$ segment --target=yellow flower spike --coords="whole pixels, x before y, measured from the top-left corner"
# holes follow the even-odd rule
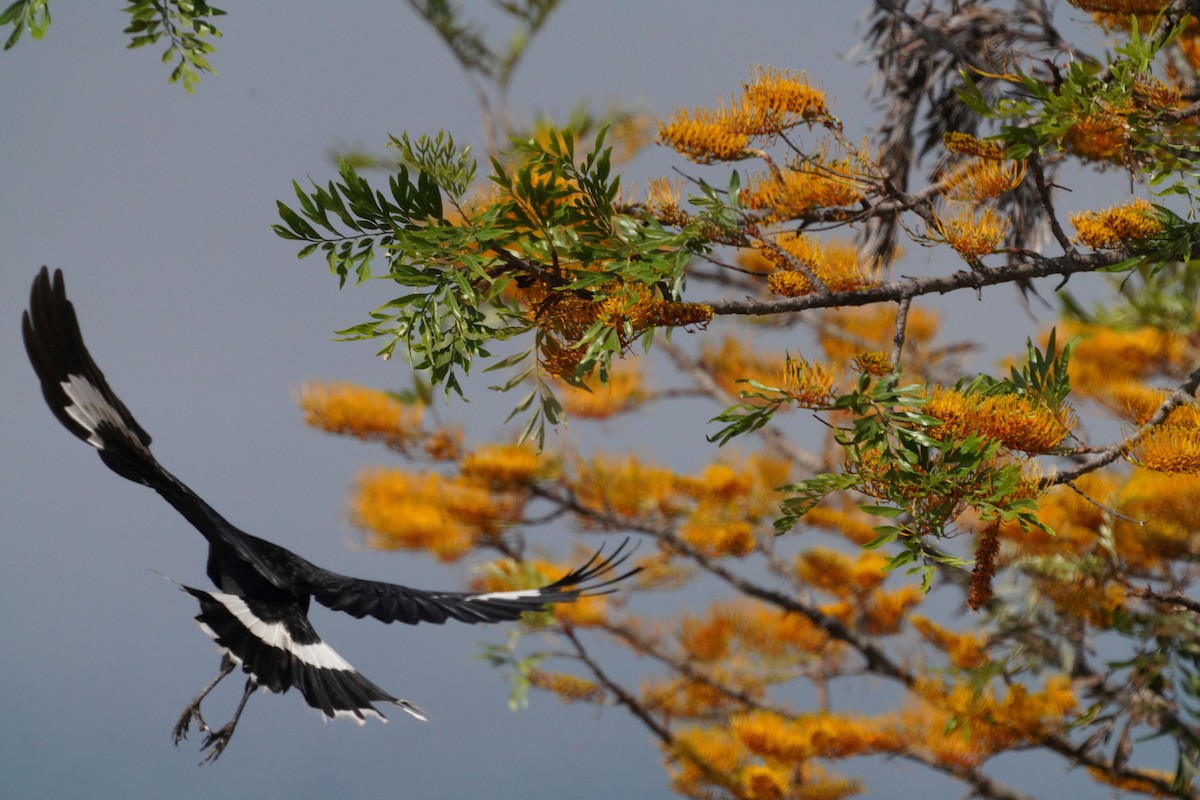
[[[985,202],[1017,187],[1023,181],[1026,171],[1025,162],[1002,162],[992,159],[979,158],[968,162],[956,168],[946,180],[947,187],[942,194],[948,199],[958,201]]]
[[[925,412],[943,422],[930,433],[935,437],[965,438],[973,433],[998,440],[1011,450],[1039,454],[1051,452],[1068,436],[1075,423],[1075,417],[1067,410],[1056,412],[1026,396],[1014,395],[989,396],[977,395],[964,395],[956,391],[935,387],[925,407]]]
[[[686,616],[682,621],[679,633],[679,643],[690,658],[700,662],[714,662],[720,660],[728,653],[733,637],[734,627],[730,619],[718,615],[702,619]]]
[[[398,470],[369,470],[360,475],[351,498],[350,516],[352,523],[368,532],[371,546],[381,549],[427,550],[442,561],[453,561],[470,551],[474,543],[474,536],[468,526],[459,521],[443,501],[447,482],[439,475],[417,476]]]
[[[807,275],[790,263],[780,250],[810,268],[829,291],[851,291],[875,285],[879,280],[878,261],[866,266],[860,262],[858,249],[852,245],[824,244],[810,236],[788,232],[769,241],[776,247],[762,243],[759,248],[763,256],[781,270],[768,275],[768,286],[772,292],[784,296],[795,297],[811,293],[813,289]]]
[[[857,371],[878,377],[882,377],[891,373],[894,367],[888,354],[880,351],[864,351],[855,354],[853,358],[854,367]]]
[[[1104,769],[1097,767],[1086,767],[1087,773],[1093,780],[1113,787],[1125,793],[1136,793],[1152,797],[1163,797],[1161,786],[1172,784],[1175,779],[1173,772],[1143,768],[1139,768],[1138,774],[1125,774],[1115,775]]]
[[[656,178],[651,181],[648,188],[645,204],[650,214],[663,224],[681,226],[687,224],[689,216],[680,206],[682,195],[682,182],[678,180],[673,181],[666,178]]]
[[[853,561],[848,555],[831,549],[817,547],[796,556],[794,565],[798,578],[808,585],[837,597],[850,597],[856,589],[854,580],[855,570]]]
[[[938,649],[946,653],[952,666],[962,669],[976,669],[989,662],[986,653],[987,637],[980,633],[951,631],[935,623],[923,615],[914,614],[909,617],[908,621],[923,639]]]
[[[968,259],[975,258],[994,252],[1001,243],[1009,228],[1009,221],[1001,218],[995,210],[989,207],[977,214],[974,204],[961,204],[952,215],[934,210],[934,230],[929,232],[929,237],[944,241],[963,257]]]
[[[721,388],[735,397],[740,395],[745,387],[738,380],[753,379],[765,385],[774,385],[778,377],[779,354],[766,354],[750,350],[746,342],[736,337],[725,337],[718,346],[707,341],[701,344],[701,363]]]
[[[586,461],[581,461],[574,470],[576,478],[570,487],[584,506],[603,509],[606,513],[634,520],[675,515],[684,506],[677,492],[678,475],[670,470],[645,463],[631,456],[615,457],[599,454]]]
[[[348,383],[306,383],[300,391],[297,400],[303,411],[306,424],[333,433],[352,436],[363,440],[380,441],[399,450],[423,436],[422,426],[423,406],[403,403],[384,392]]]
[[[739,796],[748,800],[782,800],[792,794],[792,770],[778,765],[754,764],[745,768],[740,774],[741,792]]]
[[[753,524],[745,519],[722,519],[713,516],[715,509],[699,508],[680,525],[679,532],[680,538],[707,556],[715,557],[720,556],[743,557],[750,554],[755,549],[756,543]]]
[[[1200,475],[1190,473],[1170,474],[1138,468],[1134,470],[1119,492],[1115,507],[1134,520],[1144,520],[1145,524],[1119,519],[1115,521],[1113,529],[1117,553],[1130,570],[1159,571],[1166,560],[1185,558],[1197,548],[1196,530],[1200,530]]]
[[[594,681],[560,672],[549,672],[538,669],[530,669],[526,675],[531,685],[554,693],[565,703],[579,702],[600,703],[606,696],[605,690]]]
[[[786,167],[777,173],[753,178],[742,192],[742,200],[747,208],[765,212],[768,220],[791,220],[817,208],[841,208],[857,204],[865,195],[865,187],[849,159],[827,161],[822,157],[817,157],[814,163],[803,162]]]
[[[1076,240],[1094,249],[1116,249],[1130,242],[1150,238],[1162,232],[1165,225],[1156,217],[1154,207],[1145,199],[1135,198],[1123,204],[1100,211],[1086,211],[1068,215],[1077,232]]]
[[[1138,442],[1132,447],[1127,456],[1128,460],[1146,469],[1170,474],[1189,473],[1200,473],[1200,428],[1193,425],[1165,424],[1154,427],[1146,432]]]
[[[691,110],[679,109],[669,121],[660,123],[658,140],[696,162],[705,163],[736,160],[745,157],[750,138],[745,134],[732,129],[728,115],[702,108]]]
[[[759,67],[750,82],[742,84],[746,97],[754,106],[766,110],[783,120],[798,117],[806,122],[828,117],[829,111],[825,93],[812,87],[803,73],[798,76],[790,71]]]
[[[874,589],[867,597],[864,607],[867,630],[872,636],[890,635],[898,632],[909,612],[924,601],[926,594],[918,585],[905,585],[894,590]]]
[[[560,396],[569,416],[597,420],[608,419],[637,408],[648,396],[644,387],[642,373],[636,361],[628,362],[623,361],[613,365],[608,374],[608,383],[600,384],[597,379],[586,380],[587,388],[580,388],[564,383]]]
[[[881,309],[872,308],[844,308],[827,311],[821,316],[824,323],[818,330],[819,340],[828,360],[834,363],[844,363],[849,361],[867,345],[872,345],[881,350],[891,347],[895,333],[895,316],[893,310],[883,314]],[[908,311],[906,331],[906,348],[915,348],[932,340],[940,325],[940,319],[936,312],[915,305]]]
[[[1101,112],[1084,118],[1070,127],[1063,140],[1064,145],[1077,155],[1086,160],[1099,161],[1117,161],[1122,159],[1128,144],[1129,124],[1121,115],[1105,112]]]
[[[906,742],[878,720],[863,716],[821,713],[805,715],[795,719],[785,719],[769,712],[753,712],[734,716],[729,727],[736,739],[750,751],[771,761],[790,762],[801,762],[816,758],[843,759],[864,755],[901,752],[905,747]]]
[[[801,271],[782,271],[769,275],[767,284],[770,291],[774,294],[786,297],[799,297],[814,293],[814,289],[810,279]]]
[[[1152,111],[1158,111],[1170,109],[1179,105],[1181,101],[1181,92],[1178,87],[1168,85],[1152,75],[1139,75],[1135,80],[1132,93],[1134,103],[1140,108]]]
[[[551,460],[527,446],[514,444],[493,444],[480,447],[464,456],[459,466],[460,475],[469,480],[478,482],[485,486],[504,489],[526,486],[543,477],[552,466]]]
[[[813,409],[825,407],[832,402],[837,381],[837,375],[833,368],[824,364],[811,364],[803,359],[793,359],[790,355],[785,358],[783,389],[800,407]]]
[[[1107,327],[1071,326],[1069,333],[1079,337],[1069,368],[1072,390],[1113,407],[1104,400],[1109,389],[1119,382],[1144,379],[1163,371],[1182,370],[1190,371],[1191,346],[1186,334],[1161,330],[1150,326],[1120,330]]]
[[[1166,0],[1067,0],[1071,5],[1082,10],[1097,13],[1116,14],[1127,18],[1131,15],[1155,15],[1162,11],[1167,4]]]
[[[951,152],[983,159],[1001,160],[1007,157],[1007,145],[1001,141],[981,139],[973,135],[959,132],[948,132],[943,135],[943,145]]]
[[[560,622],[580,628],[596,627],[604,624],[607,620],[606,612],[608,606],[607,597],[600,595],[593,595],[580,598],[576,602],[555,604],[552,609],[555,619]],[[564,574],[565,570],[560,570],[558,574]]]

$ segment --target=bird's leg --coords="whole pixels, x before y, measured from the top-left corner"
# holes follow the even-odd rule
[[[259,686],[253,677],[248,677],[243,696],[232,719],[220,729],[209,733],[201,749],[208,751],[202,759],[201,764],[213,762],[221,755],[233,734],[240,717],[249,698]]]
[[[236,665],[234,661],[227,656],[223,656],[220,673],[211,681],[188,703],[176,724],[173,730],[173,739],[177,748],[181,740],[185,739],[193,718],[197,722],[198,730],[205,733],[211,732],[203,718],[200,709],[201,702],[215,687],[218,683],[233,671]]]

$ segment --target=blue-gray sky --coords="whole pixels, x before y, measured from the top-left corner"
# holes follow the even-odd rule
[[[444,568],[419,557],[366,552],[345,522],[346,488],[356,470],[387,455],[304,428],[291,396],[305,379],[346,379],[387,388],[407,384],[403,365],[376,360],[371,345],[334,343],[329,335],[389,296],[377,285],[340,292],[317,258],[297,263],[293,247],[270,232],[276,199],[289,199],[292,179],[330,177],[330,149],[343,144],[381,150],[389,134],[447,131],[478,141],[481,122],[466,81],[432,34],[400,2],[242,4],[221,20],[214,76],[205,76],[193,97],[171,84],[154,48],[128,51],[118,4],[56,3],[49,36],[0,55],[0,180],[5,194],[0,229],[0,357],[3,424],[0,597],[5,663],[0,693],[0,793],[14,798],[287,796],[292,797],[671,797],[652,737],[622,711],[563,706],[542,694],[524,714],[508,713],[503,679],[477,659],[477,642],[504,634],[465,626],[399,628],[318,613],[316,626],[339,651],[374,681],[431,712],[429,725],[395,714],[388,726],[324,723],[295,696],[255,696],[229,750],[214,767],[199,770],[197,736],[176,752],[168,733],[182,705],[218,668],[215,648],[190,621],[197,608],[151,570],[204,587],[204,540],[152,493],[114,476],[46,411],[20,344],[17,322],[39,265],[63,268],[91,350],[117,391],[155,438],[157,457],[234,522],[334,570],[432,588],[453,588],[467,581],[466,567]],[[858,3],[670,1],[598,3],[568,0],[536,43],[514,82],[513,113],[542,111],[562,118],[582,99],[601,109],[614,101],[660,113],[729,95],[755,63],[805,70],[834,96],[849,133],[868,134],[872,114],[862,95],[870,70],[843,58],[857,40]],[[887,766],[872,772],[880,796],[926,785],[919,769]],[[441,413],[502,418],[507,400],[478,396]],[[678,162],[659,151],[635,163],[631,177],[644,181]],[[223,720],[239,694],[233,679],[209,706],[210,721]],[[1024,318],[1011,331],[1006,349],[1019,348],[1029,327]],[[1040,785],[1051,787],[1061,769],[1050,766]],[[709,453],[693,424],[694,453]]]

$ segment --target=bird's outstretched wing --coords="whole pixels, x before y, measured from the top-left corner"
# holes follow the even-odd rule
[[[612,585],[637,573],[641,568],[632,569],[614,577],[600,580],[620,567],[632,552],[627,538],[606,558],[602,547],[584,564],[556,581],[540,588],[482,593],[424,591],[394,584],[353,578],[328,571],[307,563],[294,578],[297,584],[324,606],[360,618],[369,616],[386,623],[399,622],[414,624],[425,622],[441,624],[450,619],[472,624],[516,620],[522,613],[543,610],[555,603],[572,602],[581,597],[609,593]]]
[[[151,439],[110,387],[84,343],[73,304],[67,299],[62,271],[56,269],[53,278],[44,266],[34,280],[29,309],[23,314],[22,329],[26,350],[41,383],[43,395],[55,416],[74,435],[96,448],[105,464],[126,479],[154,488],[213,544],[236,556],[277,587],[286,587],[285,582],[257,550],[253,540],[230,523],[156,461],[149,448]]]

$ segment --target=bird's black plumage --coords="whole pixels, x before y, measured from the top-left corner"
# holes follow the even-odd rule
[[[176,744],[186,733],[193,719],[206,734],[207,760],[215,759],[226,746],[249,695],[260,686],[280,693],[296,687],[308,704],[330,717],[346,716],[362,723],[368,715],[385,719],[374,703],[393,703],[419,719],[426,719],[417,707],[384,691],[358,673],[316,634],[307,617],[311,600],[359,618],[370,616],[385,623],[444,623],[448,618],[472,624],[515,620],[524,612],[541,610],[554,603],[573,601],[583,596],[611,591],[612,585],[637,571],[600,581],[629,557],[623,542],[608,558],[597,552],[587,563],[551,584],[536,589],[486,593],[424,591],[385,582],[362,580],[325,570],[282,547],[239,530],[159,464],[150,451],[151,438],[114,393],[85,346],[73,305],[67,298],[62,273],[42,268],[33,282],[30,307],[21,320],[25,345],[51,411],[70,432],[97,449],[103,462],[121,476],[154,489],[205,537],[209,545],[207,573],[219,592],[182,587],[201,604],[197,623],[217,644],[223,656],[222,672],[188,706],[175,729]],[[200,701],[237,665],[248,675],[245,693],[232,721],[217,732],[209,729],[200,715]]]

